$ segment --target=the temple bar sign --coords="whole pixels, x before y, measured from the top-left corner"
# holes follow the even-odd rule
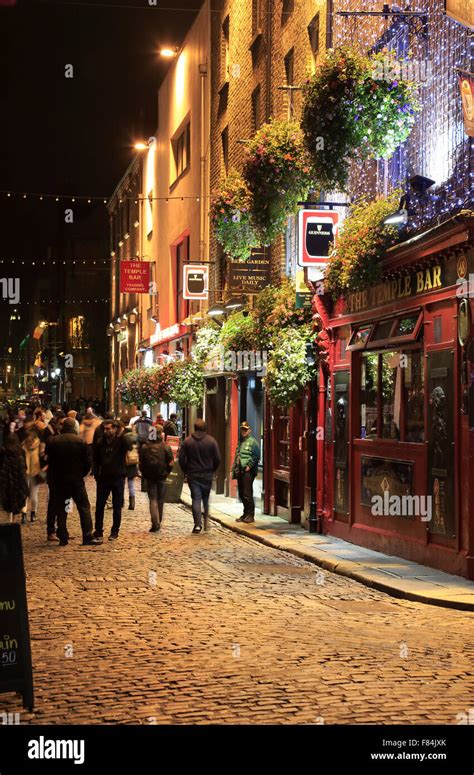
[[[384,281],[360,292],[349,294],[346,300],[346,313],[353,313],[380,306],[405,298],[413,296],[443,287],[442,267],[440,263],[430,267],[418,270],[401,276],[396,279]]]

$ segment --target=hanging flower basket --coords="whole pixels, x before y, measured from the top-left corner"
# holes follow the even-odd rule
[[[175,366],[174,361],[164,365],[147,368],[143,368],[135,369],[125,373],[122,379],[117,385],[116,389],[120,396],[123,403],[127,405],[135,404],[139,406],[146,404],[151,405],[161,403],[168,403],[170,400],[170,382]]]
[[[324,279],[324,289],[335,296],[349,292],[361,290],[378,280],[381,275],[380,261],[387,247],[395,242],[398,232],[396,226],[387,226],[383,224],[383,219],[398,209],[401,194],[400,190],[395,190],[388,197],[369,202],[365,198],[352,205],[340,231],[337,248],[329,257]]]
[[[302,126],[305,145],[313,164],[317,187],[324,190],[346,190],[351,160],[357,158],[389,159],[399,145],[408,138],[414,124],[416,112],[420,109],[415,82],[396,77],[400,71],[400,63],[393,54],[385,50],[369,56],[362,55],[348,46],[328,51],[313,77],[306,82],[303,92]]]
[[[314,340],[314,334],[312,330],[312,326],[307,324],[298,328],[290,327],[282,330],[276,340],[275,345],[267,365],[267,371],[264,382],[270,400],[273,405],[280,407],[287,407],[292,405],[303,395],[305,388],[315,375],[315,366],[309,366],[306,361],[306,345]]]
[[[195,359],[190,357],[182,361],[178,361],[174,362],[174,367],[172,376],[170,382],[170,400],[175,403],[181,406],[198,406],[202,404],[204,393],[204,373],[202,365]]]
[[[242,312],[235,312],[229,316],[222,327],[220,335],[220,341],[224,351],[251,351],[255,349],[257,336],[256,323],[254,316],[250,314],[245,316]]]
[[[252,248],[258,246],[258,240],[253,226],[251,222],[251,198],[250,193],[244,180],[236,171],[231,171],[213,198],[211,208],[211,221],[216,239],[230,259],[245,261],[250,257]]]
[[[252,221],[262,244],[271,244],[279,234],[284,231],[288,216],[296,212],[298,208],[298,201],[305,199],[313,185],[313,178],[309,157],[305,150],[301,128],[297,122],[271,120],[260,129],[246,147],[246,160],[244,168],[244,177],[251,195]]]
[[[192,348],[191,355],[194,360],[203,365],[217,355],[220,347],[220,327],[214,323],[210,323],[197,330],[195,337],[195,341]]]

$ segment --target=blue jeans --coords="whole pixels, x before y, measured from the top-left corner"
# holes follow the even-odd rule
[[[131,497],[135,497],[135,491],[134,478],[127,478],[129,495]]]
[[[202,526],[202,504],[204,507],[204,512],[206,516],[208,513],[209,498],[212,485],[212,479],[188,478],[188,482],[191,494],[192,502],[192,512],[195,526]]]
[[[97,490],[95,520],[95,531],[99,536],[103,536],[104,511],[107,499],[110,493],[112,493],[113,514],[113,523],[111,531],[112,534],[118,535],[121,523],[122,510],[124,499],[124,494],[125,476],[118,476],[110,479],[103,479],[99,478],[97,481]]]

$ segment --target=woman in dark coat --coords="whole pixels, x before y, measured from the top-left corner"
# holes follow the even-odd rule
[[[10,522],[15,516],[20,514],[26,503],[28,495],[28,488],[26,474],[26,465],[24,452],[21,448],[19,440],[16,434],[9,433],[4,440],[4,445],[0,451],[0,503],[2,507],[10,516]]]
[[[124,416],[120,420],[121,430],[127,445],[126,468],[126,477],[128,485],[129,497],[129,510],[135,510],[135,479],[138,475],[138,451],[137,449],[138,437],[130,427],[128,418]]]

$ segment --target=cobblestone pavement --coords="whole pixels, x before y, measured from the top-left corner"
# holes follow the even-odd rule
[[[230,723],[347,723],[456,724],[474,706],[473,641],[474,614],[397,600],[342,577],[322,571],[314,565],[226,530],[214,523],[209,533],[191,535],[192,519],[188,508],[168,504],[162,532],[150,535],[146,496],[138,493],[136,512],[125,511],[120,539],[95,548],[81,547],[77,514],[69,517],[76,539],[63,549],[45,541],[45,520],[23,528],[36,699],[35,713],[21,712],[21,723],[131,723],[135,724]],[[0,694],[0,713],[21,710],[17,696]],[[43,493],[39,515],[46,513]],[[106,512],[106,528],[111,524],[111,511]],[[92,479],[87,480],[93,501]]]

